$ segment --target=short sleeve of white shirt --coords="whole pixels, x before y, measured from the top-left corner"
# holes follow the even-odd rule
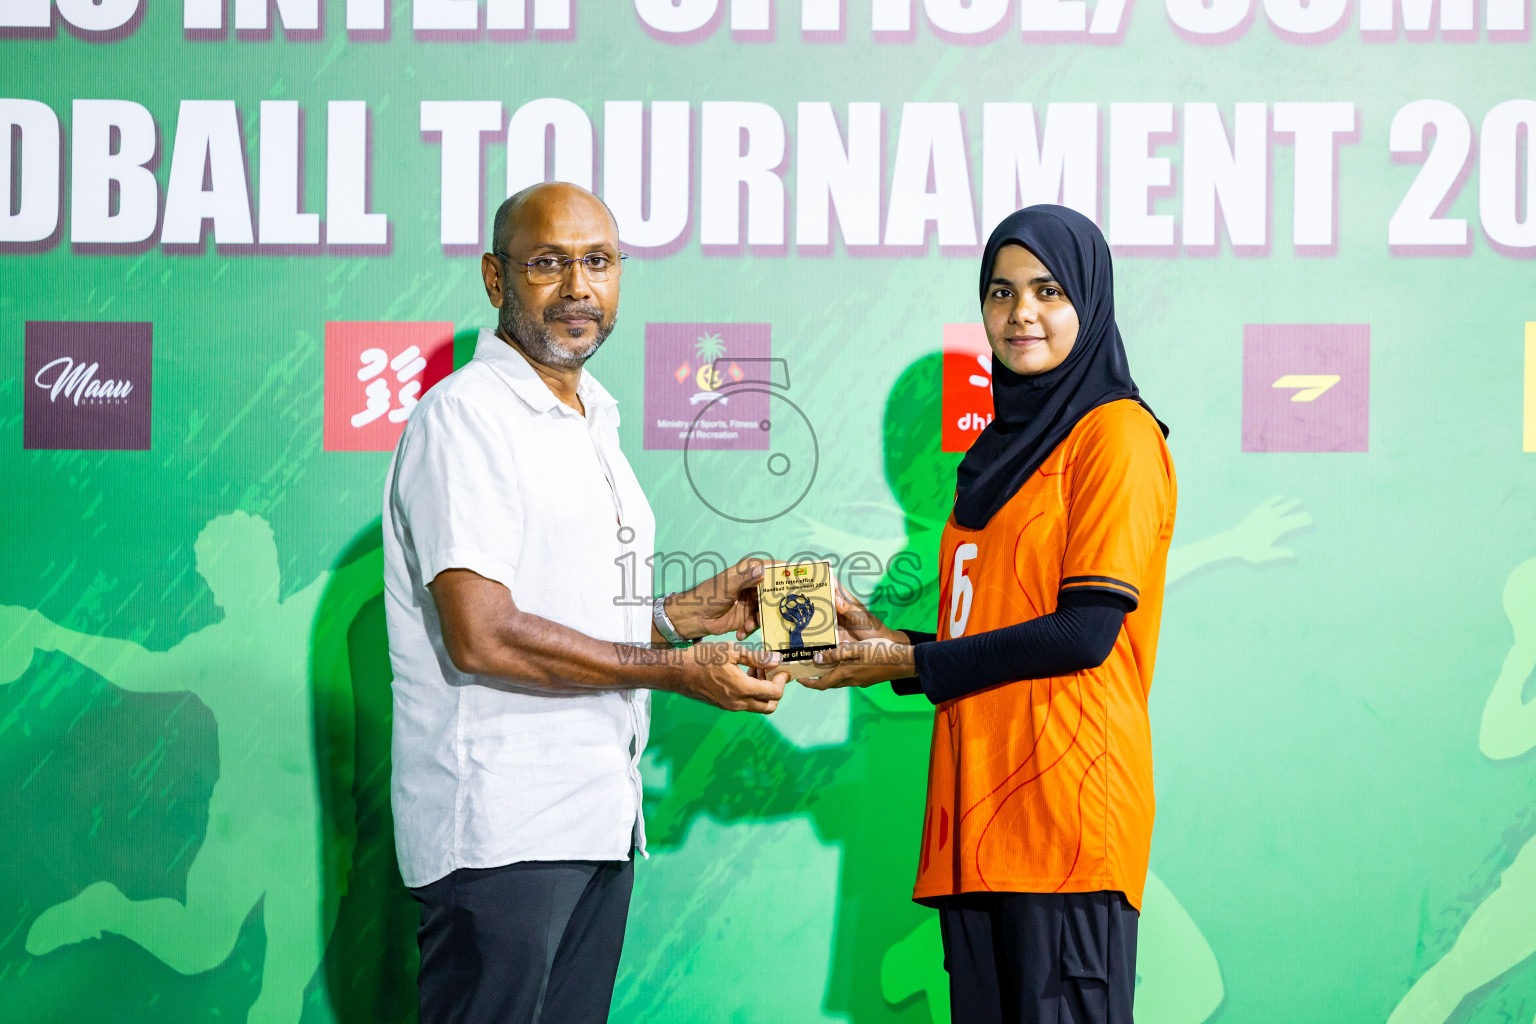
[[[450,395],[427,405],[416,414],[425,422],[411,424],[400,452],[395,497],[404,521],[409,523],[410,542],[416,554],[423,582],[430,583],[442,571],[453,568],[467,569],[513,589],[522,537],[520,497],[514,480],[507,470],[511,454],[505,450],[503,428],[470,404]],[[497,515],[486,515],[488,507],[499,510]]]

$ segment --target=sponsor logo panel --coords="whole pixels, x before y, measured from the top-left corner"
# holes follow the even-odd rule
[[[769,446],[770,418],[769,395],[760,387],[737,387],[761,382],[771,356],[771,325],[766,323],[648,323],[645,329],[645,449],[742,450],[766,450]]]
[[[993,417],[994,409],[992,386],[992,356],[982,324],[945,324],[943,336],[942,410],[941,449],[946,452],[966,452]]]
[[[1243,383],[1242,450],[1246,452],[1363,452],[1369,449],[1369,411],[1370,327],[1364,324],[1317,325],[1245,325],[1243,339]]]
[[[393,451],[415,405],[430,388],[453,371],[453,324],[449,322],[327,322],[325,330],[325,380],[324,451]]]
[[[24,448],[48,450],[148,450],[151,446],[152,376],[152,324],[147,322],[74,322],[28,321],[25,326],[23,425]]]

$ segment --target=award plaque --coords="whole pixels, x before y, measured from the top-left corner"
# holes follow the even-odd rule
[[[816,667],[811,660],[815,652],[833,648],[837,645],[836,612],[830,562],[823,560],[768,566],[758,589],[760,621],[765,649],[781,652],[781,667],[797,677],[816,674]]]

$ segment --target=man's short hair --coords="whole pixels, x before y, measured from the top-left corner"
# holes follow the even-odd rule
[[[617,218],[602,198],[582,187],[571,182],[553,181],[536,183],[526,187],[504,200],[498,207],[493,218],[491,240],[492,252],[503,251],[503,234],[518,209],[535,191],[548,185],[559,184],[576,188],[596,199],[608,213],[617,227]]]

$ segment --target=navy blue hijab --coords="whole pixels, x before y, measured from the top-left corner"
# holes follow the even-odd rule
[[[1087,217],[1061,205],[1034,205],[1011,215],[999,224],[987,242],[981,265],[980,298],[985,303],[997,254],[1005,245],[1018,244],[1032,252],[1057,280],[1077,312],[1080,329],[1072,350],[1059,366],[1042,374],[1025,376],[1013,372],[993,354],[992,365],[995,417],[973,444],[959,466],[954,517],[959,526],[979,530],[1023,486],[1084,415],[1101,405],[1127,398],[1143,402],[1131,377],[1122,339],[1115,320],[1111,256],[1103,234]]]

